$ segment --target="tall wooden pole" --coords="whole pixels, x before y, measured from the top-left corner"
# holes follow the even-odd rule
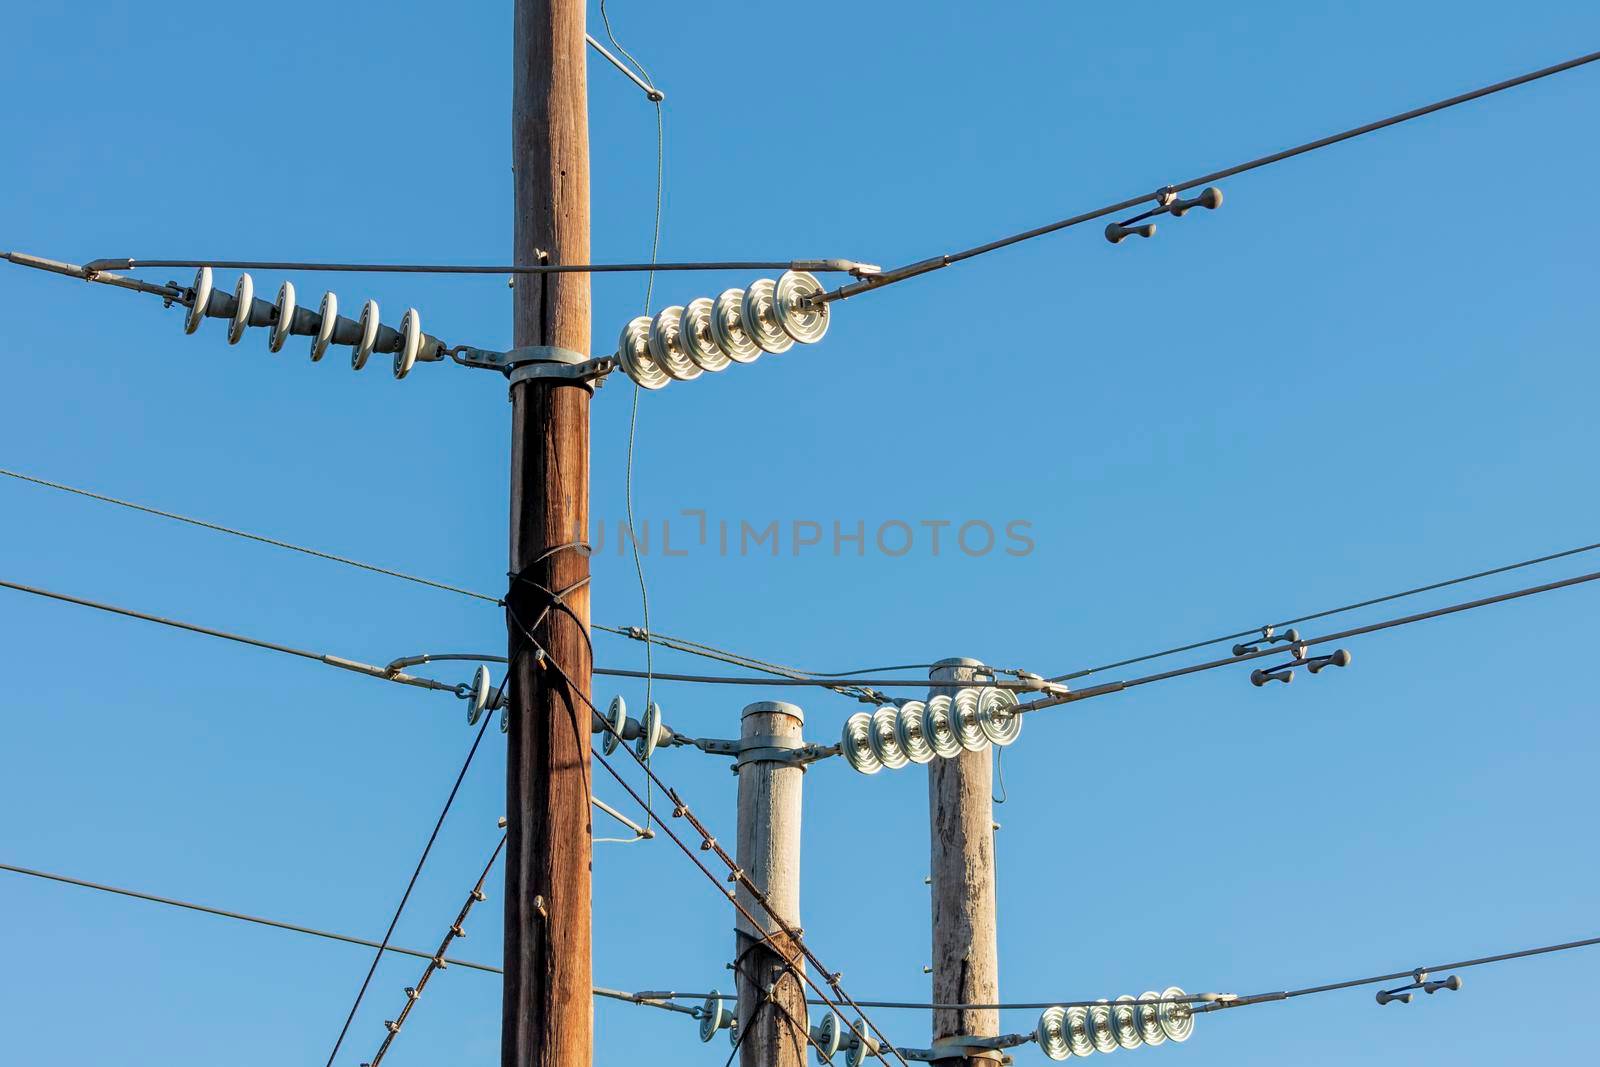
[[[539,663],[516,622],[511,622],[507,786],[506,894],[502,1043],[502,1067],[590,1067],[592,1060],[590,814],[586,788],[589,769],[591,662],[586,636],[590,614],[587,553],[569,546],[587,538],[590,392],[586,386],[538,378],[512,386],[510,570],[528,581],[514,581],[508,599],[522,624],[534,626],[534,639],[560,669]],[[512,128],[515,197],[514,254],[517,264],[590,262],[588,147],[584,0],[514,0],[514,88]],[[516,347],[553,346],[587,355],[590,343],[590,283],[585,273],[515,278],[513,336]],[[567,594],[545,615],[551,598],[540,589]],[[574,692],[562,678],[562,670],[583,693]]]
[[[929,762],[930,864],[932,907],[932,1000],[937,1003],[992,1004],[999,1002],[991,753],[963,751],[958,757]],[[932,1039],[935,1046],[954,1036],[998,1036],[999,1012],[988,1009],[937,1009],[933,1012]],[[956,689],[938,686],[938,681],[971,680],[979,661],[964,659],[941,660],[930,673],[934,692],[954,697]],[[966,1063],[970,1067],[996,1067],[999,1056],[945,1060],[946,1064]]]
[[[741,752],[738,765],[737,863],[766,896],[773,909],[793,929],[799,929],[799,884],[802,783],[805,769],[795,762],[776,759],[774,749],[794,749],[803,746],[801,708],[783,702],[759,702],[745,707],[741,720]],[[735,968],[742,1067],[805,1067],[807,1050],[805,989],[798,973],[804,962],[798,949],[741,884],[736,900],[763,924],[756,929],[740,914],[736,921]]]

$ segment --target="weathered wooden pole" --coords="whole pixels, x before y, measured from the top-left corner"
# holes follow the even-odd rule
[[[798,706],[780,702],[758,702],[745,707],[741,719],[741,753],[738,760],[737,864],[765,895],[769,906],[793,929],[799,930],[799,886],[802,783],[805,768],[782,754],[803,746],[803,712]],[[757,929],[741,913],[736,920],[735,963],[741,1067],[805,1067],[807,1049],[805,989],[798,973],[803,966],[802,954],[742,884],[737,889],[737,902],[763,925]]]
[[[502,1067],[589,1067],[592,1061],[590,813],[585,787],[590,757],[592,665],[586,636],[590,613],[587,553],[569,544],[584,537],[588,522],[590,390],[586,385],[542,377],[512,386],[510,565],[516,580],[508,597],[521,621],[510,621],[509,713]],[[588,150],[584,0],[516,0],[513,14],[514,96],[512,113],[515,263],[590,262]],[[516,347],[551,346],[587,356],[590,342],[590,280],[586,273],[515,277],[513,337]],[[540,663],[520,625],[528,625],[552,665]],[[563,594],[561,606],[544,611],[551,598],[540,589]]]
[[[935,758],[929,765],[930,863],[932,909],[932,999],[935,1003],[995,1004],[999,999],[991,753],[964,751],[954,759]],[[932,1016],[932,1043],[934,1047],[954,1036],[998,1036],[998,1010],[965,1009],[936,1009]],[[971,680],[980,661],[956,658],[939,661],[930,673],[934,692],[954,697],[957,689],[938,686],[939,681]],[[964,1063],[971,1067],[995,1067],[999,1054],[988,1057],[965,1057],[939,1061],[948,1065]]]

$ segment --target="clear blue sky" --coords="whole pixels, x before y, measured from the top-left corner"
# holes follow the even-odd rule
[[[1598,69],[1590,68],[1225,183],[1227,203],[1114,249],[1086,226],[840,306],[826,342],[641,400],[636,507],[652,523],[700,507],[716,520],[1031,522],[1030,555],[783,553],[646,559],[656,627],[820,670],[968,655],[1051,674],[1595,540],[1596,214]],[[1142,689],[1033,718],[1008,756],[998,842],[1002,994],[1025,1001],[1118,995],[1171,985],[1249,993],[1595,934],[1593,625],[1600,592],[1588,586],[1350,642],[1352,668],[1257,691],[1241,667]],[[1595,48],[1600,14],[1593,4],[1093,5],[661,5],[615,0],[613,23],[667,91],[664,258],[850,256],[890,265],[957,249]],[[98,256],[503,261],[509,254],[509,4],[287,3],[188,9],[150,4],[18,5],[4,15],[0,246],[80,261]],[[378,937],[470,739],[455,700],[8,592],[2,594],[0,860]],[[379,362],[355,376],[341,351],[312,366],[300,340],[272,357],[259,330],[231,349],[218,322],[191,338],[156,301],[7,267],[0,274],[0,464],[494,592],[504,571],[509,408],[491,376],[429,365],[398,385]],[[2,875],[8,963],[0,973],[0,1059],[16,1063],[321,1064],[368,962],[367,951]],[[504,647],[500,616],[488,606],[3,480],[0,575],[360,659]],[[1591,1058],[1593,953],[1469,971],[1466,990],[1379,1010],[1367,989],[1203,1018],[1187,1047],[1131,1054],[1193,1064],[1578,1062]],[[803,920],[813,945],[858,997],[924,998],[928,949],[924,772],[859,776],[832,760],[807,775]],[[662,842],[597,849],[595,980],[624,988],[727,988],[732,918],[682,857]],[[634,86],[591,59],[594,249],[599,260],[647,255],[654,180],[654,116]],[[398,933],[399,944],[435,945],[492,845],[503,803],[503,744],[491,731]],[[438,976],[391,1053],[392,1065],[495,1062],[500,989],[493,977],[454,969]],[[393,322],[408,303],[451,340],[504,346],[511,316],[503,279],[337,276],[344,307],[375,295]],[[594,403],[593,514],[613,525],[593,570],[597,621],[641,621],[631,563],[615,554],[631,386],[615,380]],[[596,1064],[721,1062],[685,1017],[600,1003]],[[742,702],[784,694],[662,685],[668,722],[693,734],[733,735]],[[673,751],[658,766],[730,840],[734,783],[721,760]],[[340,1062],[368,1060],[420,964],[385,963]],[[1352,616],[1352,624],[1592,569],[1582,558]],[[597,351],[642,304],[642,277],[595,282]],[[459,954],[498,961],[500,895],[492,890]],[[659,277],[656,306],[750,282],[750,277]],[[853,704],[815,693],[805,700],[809,734],[830,742]],[[640,645],[597,634],[601,664],[640,666]],[[883,1013],[896,1041],[926,1043],[924,1016]]]

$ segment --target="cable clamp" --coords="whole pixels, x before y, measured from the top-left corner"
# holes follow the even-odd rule
[[[1020,670],[1011,672],[1028,691],[1040,692],[1054,696],[1067,696],[1071,691],[1067,684],[1046,679],[1036,673]]]
[[[593,390],[606,375],[617,368],[618,362],[614,355],[591,358],[574,351],[554,346],[524,346],[504,352],[459,345],[447,350],[452,359],[461,366],[498,371],[506,375],[511,386],[530,379],[552,379],[583,384]]]

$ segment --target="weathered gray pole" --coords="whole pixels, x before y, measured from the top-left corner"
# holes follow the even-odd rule
[[[932,999],[935,1003],[992,1004],[999,1002],[991,753],[963,751],[958,757],[929,762],[930,864],[932,911]],[[989,1009],[936,1009],[932,1018],[932,1046],[956,1036],[998,1036],[999,1012]],[[955,697],[956,689],[938,686],[938,681],[971,680],[980,661],[958,658],[939,661],[930,673],[933,693]],[[972,1067],[993,1067],[999,1058],[972,1057],[939,1061],[948,1064],[965,1063]]]
[[[793,929],[798,931],[801,811],[803,765],[779,758],[782,751],[802,747],[803,712],[797,706],[781,702],[758,702],[745,707],[741,720],[741,753],[738,762],[737,864],[763,892],[772,908]],[[735,966],[741,1067],[804,1067],[807,1049],[805,992],[798,971],[804,965],[800,953],[742,884],[737,888],[737,901],[763,925],[756,929],[740,914],[736,921]]]

